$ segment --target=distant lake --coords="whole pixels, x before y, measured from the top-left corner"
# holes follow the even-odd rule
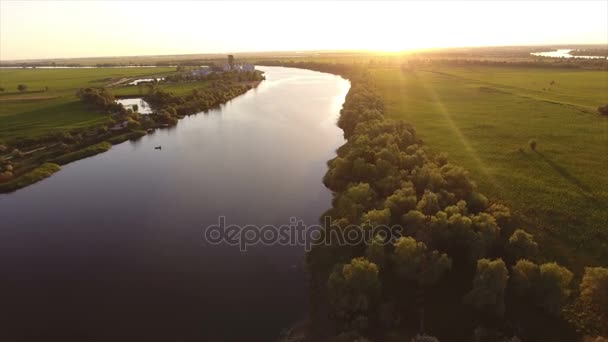
[[[242,252],[235,246],[205,244],[202,238],[204,227],[218,223],[218,216],[225,216],[228,224],[276,225],[289,224],[291,216],[316,225],[321,214],[331,206],[331,193],[322,184],[327,162],[344,141],[336,122],[350,84],[340,77],[312,71],[277,67],[261,67],[267,78],[258,87],[216,109],[180,120],[175,128],[158,130],[137,141],[123,143],[102,154],[66,165],[60,172],[43,181],[13,193],[0,195],[0,301],[3,314],[0,340],[96,341],[273,341],[283,328],[307,316],[308,284],[304,268],[304,250],[302,246],[256,246]]]
[[[538,56],[546,57],[565,58],[583,58],[590,59],[603,58],[605,59],[607,57],[599,56],[575,56],[570,54],[570,52],[574,50],[572,49],[557,49],[556,51],[552,51],[542,52],[531,53],[531,55]]]
[[[127,109],[134,109],[134,104],[138,107],[136,111],[137,112],[141,114],[150,114],[153,112],[152,109],[148,103],[141,98],[125,98],[121,99],[117,99],[116,102],[121,104]]]

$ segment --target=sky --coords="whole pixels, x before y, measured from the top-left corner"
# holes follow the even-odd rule
[[[326,2],[319,1],[221,2],[199,1],[29,1],[0,0],[0,60],[82,57],[251,52],[263,51],[348,50],[400,51],[416,49],[442,47],[554,44],[608,44],[608,1],[543,1],[535,2],[513,1],[396,1],[384,2],[348,1]]]

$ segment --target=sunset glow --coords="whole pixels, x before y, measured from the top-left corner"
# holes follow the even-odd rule
[[[181,2],[111,1],[107,2],[33,1],[20,2],[1,0],[0,5],[0,60],[43,58],[127,55],[244,52],[248,51],[359,50],[396,51],[437,47],[574,43],[606,44],[608,40],[608,1],[506,2],[414,2],[267,2],[263,3],[239,2]]]

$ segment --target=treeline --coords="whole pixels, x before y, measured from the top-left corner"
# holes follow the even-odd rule
[[[570,51],[569,54],[575,56],[595,56],[608,57],[608,48],[587,48],[583,49],[578,49]]]
[[[108,90],[104,88],[82,88],[77,91],[76,96],[82,101],[98,110],[104,111],[113,114],[126,114],[126,110],[121,104],[117,103],[115,98],[113,94]]]
[[[409,59],[400,64],[403,69],[413,68],[439,66],[492,66],[515,67],[556,68],[579,69],[601,70],[608,71],[608,60],[604,59],[566,58],[540,57],[536,57],[532,60],[496,60],[474,59]]]
[[[464,169],[449,162],[447,155],[431,153],[417,136],[413,127],[406,123],[385,118],[383,101],[376,92],[372,78],[362,68],[333,64],[269,62],[264,64],[291,66],[339,74],[351,80],[351,88],[346,98],[338,124],[344,131],[347,143],[338,149],[336,158],[330,161],[323,183],[334,192],[332,206],[324,215],[330,217],[332,223],[325,227],[323,239],[335,232],[359,231],[360,236],[377,226],[399,226],[404,228],[398,235],[379,234],[357,244],[346,244],[334,239],[314,247],[307,257],[310,280],[311,306],[310,340],[356,341],[407,341],[417,335],[431,334],[445,341],[573,341],[581,334],[608,335],[608,268],[586,268],[578,287],[575,281],[581,278],[564,267],[544,258],[533,236],[515,224],[509,208],[499,203],[491,203],[477,188]],[[419,341],[437,341],[432,339],[418,336]]]
[[[177,73],[166,76],[163,82],[173,82],[196,81],[221,80],[229,80],[239,82],[251,82],[264,80],[263,74],[259,71],[230,72],[211,72],[205,75],[193,74],[191,69],[189,70],[179,66],[177,69]]]
[[[109,89],[101,88],[81,88],[76,95],[88,106],[109,116],[108,124],[68,131],[35,138],[18,139],[8,144],[0,145],[0,192],[9,192],[28,185],[41,179],[42,176],[51,176],[50,167],[39,169],[41,164],[50,163],[63,165],[73,161],[107,151],[111,145],[138,138],[155,129],[175,125],[180,118],[213,108],[243,93],[252,88],[252,84],[235,82],[229,79],[219,79],[200,89],[194,89],[189,95],[177,96],[162,90],[154,83],[145,99],[151,104],[155,111],[148,115],[142,115],[115,102],[115,98]]]
[[[208,110],[221,104],[226,102],[231,99],[248,91],[253,86],[238,83],[227,80],[213,81],[209,86],[199,89],[194,89],[190,94],[183,96],[176,96],[160,89],[155,89],[143,98],[156,109],[153,118],[158,118],[161,123],[168,124],[176,123],[179,118],[188,115]]]

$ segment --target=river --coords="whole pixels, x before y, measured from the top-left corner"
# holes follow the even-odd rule
[[[218,222],[218,216],[225,216],[228,224],[288,224],[292,216],[314,225],[323,211],[330,207],[331,195],[321,182],[327,162],[343,142],[342,132],[335,124],[350,84],[338,76],[305,70],[261,66],[267,79],[256,88],[216,109],[180,120],[176,127],[157,131],[135,142],[125,142],[102,154],[66,165],[60,172],[45,180],[11,194],[0,195],[0,301],[2,308],[0,340],[44,340],[163,341],[272,341],[284,327],[306,316],[308,299],[303,246],[255,246],[242,253],[236,246],[207,244],[202,238],[204,228]]]
[[[553,51],[539,52],[531,53],[531,55],[536,56],[546,57],[561,58],[573,58],[594,59],[606,59],[606,57],[602,56],[585,56],[571,55],[570,52],[574,50],[572,49],[557,49]]]

